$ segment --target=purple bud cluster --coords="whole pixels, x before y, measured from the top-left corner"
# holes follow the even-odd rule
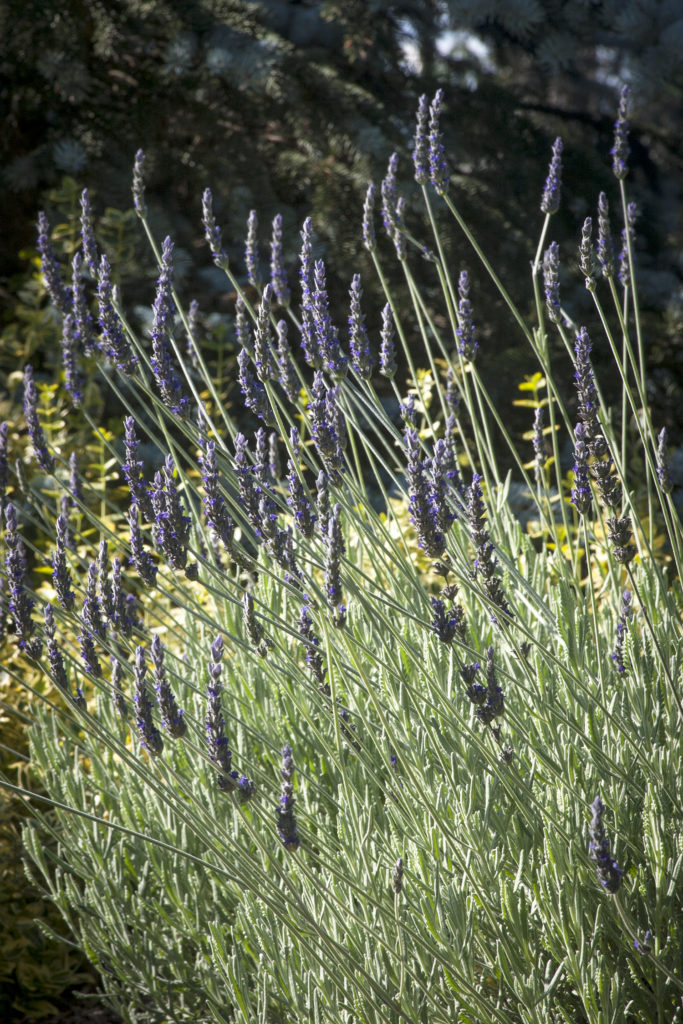
[[[559,323],[561,319],[561,311],[559,285],[559,246],[557,242],[552,242],[544,253],[543,266],[544,289],[546,302],[546,306],[549,318],[554,323]]]
[[[73,302],[72,309],[74,324],[75,349],[76,353],[84,353],[91,356],[98,346],[95,338],[93,320],[86,298],[82,277],[83,258],[81,252],[75,252],[72,263],[72,290]],[[97,267],[92,277],[97,279]]]
[[[130,373],[138,360],[129,345],[121,319],[114,307],[110,265],[104,253],[100,260],[97,291],[98,297],[98,319],[101,335],[101,347],[105,354],[122,372]]]
[[[430,179],[428,126],[429,112],[429,101],[427,95],[423,94],[419,98],[413,149],[412,156],[414,168],[415,180],[420,185],[425,185]]]
[[[154,634],[151,646],[151,656],[154,669],[155,688],[162,726],[172,738],[181,738],[187,733],[187,724],[184,718],[183,710],[179,708],[174,695],[168,682],[164,662],[164,647],[158,635]]]
[[[602,820],[605,808],[598,795],[591,806],[593,816],[590,825],[589,857],[596,865],[598,881],[608,893],[613,894],[620,889],[623,871],[611,855],[610,848],[610,843],[607,838]]]
[[[204,192],[202,205],[203,215],[202,219],[205,233],[205,237],[213,257],[214,264],[220,268],[227,270],[229,266],[228,255],[222,245],[222,235],[221,230],[216,221],[213,211],[213,198],[211,190],[207,188]]]
[[[356,273],[352,280],[350,291],[350,312],[348,320],[350,361],[353,369],[362,380],[369,380],[372,374],[372,356],[364,316],[361,310],[360,301],[363,294],[360,275]]]
[[[170,237],[166,237],[162,245],[162,257],[153,311],[151,367],[159,390],[165,405],[177,415],[183,417],[189,414],[189,398],[183,394],[183,382],[176,369],[171,343],[176,306],[172,296],[173,282],[173,270],[172,261],[174,245]]]
[[[64,317],[62,327],[61,347],[66,389],[70,395],[74,406],[78,407],[81,403],[84,393],[84,378],[78,364],[78,341],[75,317],[72,313],[67,313]]]
[[[154,724],[152,716],[152,703],[149,696],[146,684],[146,664],[143,646],[137,646],[135,655],[133,702],[141,745],[153,756],[158,756],[162,753],[164,742],[161,734]]]
[[[442,554],[446,544],[445,534],[442,525],[447,514],[440,504],[441,494],[436,491],[428,476],[431,461],[423,458],[417,431],[413,426],[407,426],[404,434],[407,456],[407,466],[406,471],[408,482],[410,519],[417,532],[419,545],[429,557],[436,558]]]
[[[561,157],[563,147],[562,140],[559,136],[553,143],[552,156],[541,200],[541,211],[550,216],[557,212],[560,205],[561,183],[562,166]]]
[[[346,441],[346,428],[344,416],[338,404],[339,387],[326,388],[322,371],[316,371],[310,393],[311,397],[308,408],[311,422],[311,431],[315,445],[331,483],[337,485],[340,481],[344,463],[343,449]]]
[[[273,354],[273,339],[271,325],[271,310],[272,286],[268,283],[264,288],[258,310],[254,333],[253,346],[253,361],[255,365],[258,377],[263,381],[269,380],[278,375]]]
[[[479,346],[476,336],[476,329],[473,322],[471,303],[469,299],[469,277],[466,270],[462,270],[459,276],[459,283],[458,287],[459,297],[457,312],[458,326],[456,330],[456,336],[458,344],[458,350],[465,360],[473,361]]]
[[[318,348],[313,322],[313,258],[312,254],[313,234],[312,220],[309,216],[304,222],[301,234],[302,246],[300,257],[300,270],[299,277],[302,295],[301,304],[301,344],[305,360],[309,366],[318,369],[321,365],[321,355]]]
[[[500,579],[496,573],[497,560],[494,555],[494,550],[486,524],[482,490],[480,485],[481,477],[475,473],[468,493],[467,506],[467,513],[472,541],[476,550],[473,566],[472,577],[481,579],[484,590],[489,600],[507,616],[512,618],[512,612],[505,595]],[[497,621],[493,616],[492,621]]]
[[[658,436],[658,443],[656,453],[656,471],[661,490],[668,495],[673,489],[673,481],[671,473],[667,448],[668,437],[666,428],[662,428]]]
[[[88,190],[84,188],[80,197],[81,213],[80,221],[81,225],[81,239],[83,256],[89,272],[93,280],[97,278],[97,270],[99,262],[98,251],[94,233],[91,205]]]
[[[329,301],[326,284],[325,264],[321,259],[314,262],[313,277],[313,289],[311,305],[311,313],[315,342],[315,349],[319,354],[322,367],[333,377],[342,377],[346,374],[348,366],[348,359],[341,349],[338,330],[332,321],[329,308]]]
[[[340,570],[342,558],[345,552],[345,548],[341,524],[341,507],[337,503],[332,510],[329,520],[325,542],[325,557],[324,580],[328,601],[333,611],[333,621],[335,626],[342,628],[345,622],[346,614],[346,608],[342,600],[342,590]]]
[[[395,330],[391,305],[387,302],[382,311],[382,326],[380,336],[379,373],[391,380],[395,376],[397,368],[395,350]]]
[[[292,426],[290,434],[290,442],[292,453],[292,458],[288,460],[288,471],[287,478],[288,490],[287,503],[292,512],[294,525],[305,537],[311,538],[315,529],[316,518],[306,489],[301,479],[298,466],[300,446],[298,429]]]
[[[254,375],[251,369],[249,353],[243,347],[238,354],[238,362],[239,372],[238,377],[245,406],[259,418],[269,425],[274,425],[274,415],[264,385]]]
[[[273,220],[272,225],[271,252],[270,264],[271,284],[278,303],[284,307],[290,304],[291,295],[286,272],[283,262],[282,229],[282,216],[278,213]]]
[[[133,174],[133,179],[132,192],[135,211],[140,218],[146,217],[147,209],[145,197],[144,167],[146,159],[145,155],[142,149],[138,149],[135,155]]]
[[[190,536],[191,518],[185,514],[175,481],[175,463],[172,456],[168,454],[162,470],[155,474],[151,497],[154,514],[153,539],[158,550],[162,552],[172,567],[177,570],[184,570],[189,579],[196,579],[197,565],[187,565],[187,548]]]
[[[445,644],[450,644],[456,637],[460,642],[464,642],[466,634],[466,623],[463,608],[459,605],[453,605],[447,609],[442,599],[435,597],[430,597],[433,614],[431,627],[438,639]]]
[[[221,698],[222,686],[220,679],[222,670],[223,640],[220,634],[211,646],[208,668],[207,697],[207,709],[205,723],[206,734],[210,760],[218,768],[217,785],[224,792],[234,793],[240,803],[245,803],[255,794],[255,786],[248,778],[239,775],[237,771],[231,770],[232,753],[228,747],[228,741],[225,735],[225,722],[221,707]]]
[[[376,237],[374,219],[374,211],[376,199],[376,188],[373,182],[368,184],[364,204],[362,226],[363,244],[368,252],[373,252],[376,247]]]
[[[624,647],[628,624],[633,614],[633,608],[632,603],[633,595],[628,589],[624,589],[622,596],[621,605],[615,633],[615,643],[611,658],[614,663],[616,671],[621,674],[626,673],[626,668],[624,662]]]
[[[98,566],[95,561],[89,564],[82,613],[82,619],[86,628],[92,636],[102,640],[106,637],[106,627],[102,617],[102,611],[98,594]]]
[[[138,457],[138,449],[139,445],[135,428],[135,420],[131,415],[124,419],[126,461],[121,466],[121,470],[129,486],[132,501],[139,509],[144,521],[151,522],[154,517],[151,500],[143,473],[144,463]]]
[[[68,536],[69,530],[67,517],[61,513],[56,520],[56,546],[53,558],[53,570],[52,575],[54,588],[60,603],[66,610],[71,610],[74,606],[75,596],[71,588],[72,578],[68,566],[66,553],[68,546]]]
[[[609,218],[609,207],[607,198],[604,192],[600,192],[598,200],[598,228],[597,251],[597,259],[604,277],[611,278],[614,272],[614,259],[613,246]]]
[[[591,512],[593,502],[588,469],[589,450],[586,442],[587,432],[583,423],[578,423],[575,427],[575,440],[573,473],[574,477],[573,486],[571,492],[571,501],[582,516],[586,516]]]
[[[35,623],[31,617],[35,602],[29,595],[26,588],[27,568],[25,548],[17,528],[16,510],[11,502],[6,504],[5,513],[6,526],[5,537],[6,555],[5,562],[9,597],[8,606],[13,618],[15,632],[20,648],[30,656],[37,659],[40,655],[41,645],[40,639],[34,638]]]
[[[24,370],[24,413],[27,424],[33,450],[37,463],[44,472],[50,474],[54,472],[55,466],[55,458],[48,450],[47,442],[38,416],[38,394],[33,375],[33,368],[28,364]]]
[[[291,852],[297,851],[300,843],[297,824],[293,809],[296,801],[293,795],[293,785],[294,767],[291,747],[287,745],[282,749],[282,766],[281,770],[282,784],[282,792],[277,810],[277,826],[280,837],[286,849]]]
[[[630,154],[630,149],[628,143],[628,133],[629,125],[628,118],[630,98],[630,91],[628,85],[623,85],[621,92],[618,113],[614,128],[614,143],[611,153],[613,160],[613,173],[619,179],[624,179],[628,172],[628,158]]]
[[[204,485],[203,508],[206,521],[209,527],[221,540],[229,553],[232,549],[235,529],[235,523],[229,512],[224,499],[220,491],[217,461],[216,456],[215,443],[200,436],[200,447],[199,464],[202,471],[202,478]]]
[[[242,602],[243,610],[243,619],[247,638],[250,644],[258,653],[261,657],[265,657],[273,645],[271,640],[265,635],[263,627],[257,619],[255,614],[253,597],[250,591],[245,590],[243,596]]]
[[[130,562],[136,569],[142,581],[149,586],[154,586],[158,571],[150,553],[146,551],[139,522],[137,505],[132,503],[129,510],[130,542],[131,553]]]
[[[69,684],[64,664],[64,660],[56,638],[56,628],[54,618],[54,611],[51,604],[46,603],[43,610],[44,618],[44,633],[46,641],[46,652],[48,657],[50,678],[54,685],[65,693],[69,693]]]
[[[283,319],[276,324],[277,334],[276,354],[278,371],[278,380],[290,402],[295,402],[299,395],[299,384],[292,359],[288,338],[287,324]]]
[[[325,687],[326,669],[320,649],[321,639],[313,632],[313,621],[309,614],[309,605],[303,604],[298,623],[298,631],[304,642],[305,659],[310,668],[314,678],[320,687]]]
[[[443,90],[439,89],[435,94],[434,98],[429,108],[429,129],[428,142],[429,180],[439,194],[445,194],[450,180],[446,162],[442,134],[440,128],[440,119],[444,95]]]
[[[40,258],[44,282],[52,303],[63,316],[70,311],[72,304],[72,297],[68,289],[63,285],[59,264],[56,257],[50,236],[50,226],[45,213],[41,211],[38,216],[38,224],[37,247]]]

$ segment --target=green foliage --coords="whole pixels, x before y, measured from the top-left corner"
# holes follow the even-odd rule
[[[560,386],[579,327],[565,298],[559,323],[548,324],[539,267],[552,218],[542,221],[527,316],[521,314],[463,218],[456,195],[424,189],[403,241],[408,255],[395,269],[410,316],[394,297],[382,247],[370,255],[410,372],[393,382],[395,400],[413,395],[416,439],[360,373],[322,381],[328,404],[336,394],[349,436],[338,478],[308,370],[301,371],[299,397],[291,403],[267,371],[267,353],[254,357],[288,471],[254,470],[253,446],[245,485],[236,426],[199,354],[197,369],[182,357],[186,317],[180,295],[177,333],[166,340],[194,414],[175,415],[154,371],[147,339],[127,328],[138,362],[128,378],[98,357],[99,368],[129,412],[144,407],[136,429],[177,467],[172,475],[191,526],[186,551],[182,524],[154,489],[155,521],[141,527],[159,575],[143,587],[134,577],[129,527],[111,473],[125,456],[107,432],[70,522],[76,543],[67,556],[77,597],[73,611],[53,603],[69,688],[34,690],[31,712],[32,769],[53,803],[48,816],[20,785],[36,816],[23,836],[37,874],[77,941],[101,973],[109,1000],[128,1021],[289,1021],[505,1024],[641,1024],[681,1020],[683,881],[681,630],[683,530],[662,473],[635,287],[600,278],[587,291],[621,385],[620,403],[613,409],[599,388],[589,397],[594,428],[610,453],[591,452],[593,510],[579,515],[567,491],[580,485],[579,465],[567,479],[559,439],[574,441],[574,418]],[[526,354],[523,415],[546,409],[552,458],[531,481],[528,439],[519,452],[504,408],[490,394],[500,370],[483,345],[476,362],[461,349],[468,314],[447,254],[464,240],[473,250],[472,301],[477,317],[480,280],[488,277]],[[80,645],[93,620],[81,612],[89,562],[100,538],[121,561],[124,591],[137,590],[142,618],[127,627],[112,612],[94,647],[103,672],[86,669]],[[164,744],[151,740],[140,683],[143,651],[151,693],[154,635],[165,644],[164,669],[188,730],[177,740],[159,723],[162,687],[152,714]],[[343,552],[334,529],[295,534],[288,497],[295,479],[310,496],[322,467],[328,469],[331,508],[339,503]],[[52,436],[58,466],[46,504],[39,475],[24,503],[26,526],[52,538],[57,495],[66,489],[67,441]],[[430,499],[443,515],[438,529],[420,513],[420,473],[433,473],[442,441],[454,457],[442,493],[435,484]],[[237,527],[222,547],[212,535],[217,497],[205,480],[208,439],[216,443],[219,494]],[[508,506],[513,481],[526,488],[539,528],[526,534]],[[270,321],[259,294],[245,295],[234,272],[225,270],[230,288],[243,296],[262,331]],[[216,636],[223,637],[222,694],[217,693]],[[294,305],[284,309],[294,337],[303,312]],[[604,475],[623,490],[604,507]],[[596,794],[605,802],[604,820],[588,822]],[[414,264],[433,275],[426,294],[413,274]],[[36,588],[39,607],[55,596],[47,581]],[[98,595],[105,603],[109,573],[99,572]],[[142,221],[158,261],[160,251],[149,220]],[[299,428],[301,450],[292,449],[291,425]],[[302,604],[312,620],[302,639]],[[501,448],[515,473],[501,471]]]

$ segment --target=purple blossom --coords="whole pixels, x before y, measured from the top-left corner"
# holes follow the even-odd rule
[[[145,550],[142,534],[138,518],[138,506],[132,502],[129,511],[130,541],[131,552],[130,563],[134,565],[141,579],[149,586],[154,586],[158,570],[150,553]]]
[[[72,263],[72,286],[75,347],[76,352],[92,355],[98,348],[94,332],[93,321],[86,298],[82,278],[82,256],[80,252],[75,252]],[[97,271],[92,276],[97,279]]]
[[[620,611],[617,622],[615,637],[615,643],[611,658],[614,663],[617,672],[621,674],[625,673],[626,669],[624,662],[624,646],[628,623],[633,614],[633,608],[632,604],[633,594],[627,589],[623,590]]]
[[[302,482],[299,472],[300,441],[297,427],[291,427],[290,440],[292,452],[292,458],[288,460],[288,471],[287,478],[288,490],[287,503],[292,512],[295,527],[306,537],[311,538],[314,531],[316,520],[308,494],[307,490]]]
[[[557,137],[553,145],[552,155],[540,205],[542,212],[548,215],[552,215],[558,211],[560,204],[562,165],[561,157],[563,146],[561,137]]]
[[[297,851],[300,843],[297,824],[293,809],[296,801],[293,795],[293,785],[294,767],[291,747],[287,745],[282,749],[282,766],[281,770],[282,782],[282,792],[277,810],[277,822],[279,835],[286,849],[291,852]]]
[[[662,428],[658,436],[658,444],[656,454],[656,470],[659,483],[663,492],[667,494],[671,493],[673,489],[673,485],[667,448],[668,437],[666,428]]]
[[[235,336],[237,344],[242,346],[252,359],[254,354],[254,348],[249,317],[246,304],[241,294],[238,294],[235,304]]]
[[[287,279],[287,274],[283,262],[282,227],[282,216],[278,213],[273,220],[272,225],[271,252],[270,264],[271,284],[278,303],[284,307],[290,304],[291,294]]]
[[[98,577],[98,567],[96,562],[90,562],[88,569],[87,580],[82,612],[82,619],[89,632],[100,639],[104,639],[106,635],[106,627],[102,617],[102,611],[97,591]]]
[[[363,243],[368,252],[373,252],[376,247],[376,238],[374,220],[374,210],[376,198],[376,188],[373,182],[368,184],[364,204],[362,226]]]
[[[596,797],[591,807],[593,815],[590,825],[589,833],[590,837],[589,850],[589,857],[596,865],[598,880],[608,893],[614,894],[620,889],[623,872],[611,855],[609,841],[606,837],[604,826],[602,820],[605,808],[599,796]]]
[[[386,175],[381,184],[382,210],[382,216],[384,228],[389,238],[393,241],[397,232],[396,217],[395,211],[398,198],[396,178],[398,165],[398,153],[393,153],[389,159]]]
[[[504,697],[502,689],[498,682],[494,660],[494,647],[489,646],[486,653],[486,685],[482,698],[472,702],[477,704],[475,711],[475,717],[485,725],[490,725],[494,719],[501,716],[504,712]]]
[[[379,373],[390,379],[394,377],[397,369],[395,353],[395,331],[391,307],[388,302],[384,307],[382,313],[382,325],[380,337],[379,368]]]
[[[45,473],[52,474],[55,468],[55,459],[48,450],[47,442],[39,419],[38,408],[38,394],[33,375],[33,368],[28,364],[24,370],[24,413],[35,458],[39,466]]]
[[[426,185],[430,178],[428,124],[429,114],[429,101],[427,95],[423,94],[419,99],[413,152],[412,156],[416,182],[420,185]]]
[[[590,361],[590,354],[592,350],[592,343],[585,327],[580,327],[575,337],[574,377],[577,391],[579,416],[586,430],[584,441],[588,446],[590,454],[598,458],[606,454],[607,446],[599,419],[599,402],[593,370]]]
[[[428,468],[423,458],[416,429],[408,425],[405,430],[405,443],[408,460],[406,471],[408,482],[410,519],[417,532],[419,545],[429,557],[436,558],[442,554],[446,544],[445,536],[440,526],[440,512],[435,503],[433,491],[428,482]]]
[[[72,304],[72,298],[68,288],[63,285],[60,267],[56,257],[50,236],[50,226],[45,213],[41,211],[38,216],[38,226],[37,247],[40,258],[44,282],[52,303],[63,316],[70,311]]]
[[[312,221],[309,216],[304,222],[301,234],[302,246],[300,257],[300,270],[299,277],[302,295],[301,306],[301,344],[305,360],[310,367],[319,368],[321,364],[321,355],[318,348],[316,335],[313,322],[313,272],[312,239],[313,232]]]
[[[442,134],[440,130],[440,119],[444,94],[440,88],[436,93],[429,109],[429,134],[428,138],[429,174],[430,182],[439,194],[446,194],[449,182],[449,175],[446,162]]]
[[[320,535],[323,540],[326,538],[331,510],[329,490],[329,479],[324,470],[320,470],[316,483],[316,489],[317,497],[316,502],[317,524]]]
[[[270,320],[271,316],[271,306],[272,286],[268,283],[263,290],[261,301],[259,305],[254,333],[253,352],[253,359],[258,376],[263,382],[277,376],[277,370],[274,365],[273,348],[273,338]]]
[[[104,253],[101,257],[98,276],[98,320],[101,332],[101,345],[107,357],[123,372],[130,373],[137,362],[137,358],[132,351],[126,336],[122,322],[114,307],[110,267],[107,257]]]
[[[211,190],[207,187],[203,194],[203,223],[206,241],[209,245],[215,265],[225,270],[229,268],[228,254],[222,245],[222,234],[213,214],[213,199]]]
[[[561,313],[559,283],[559,246],[557,242],[552,242],[544,253],[543,262],[543,272],[546,306],[549,318],[553,323],[559,323],[561,319]]]
[[[98,658],[93,636],[86,628],[78,634],[78,639],[80,643],[81,656],[86,672],[98,679],[102,676],[102,668]]]
[[[64,664],[64,660],[56,638],[56,629],[52,604],[46,603],[43,610],[44,618],[44,633],[46,641],[46,649],[49,665],[49,672],[51,680],[59,689],[68,694],[70,690],[68,679]]]
[[[460,605],[452,606],[447,610],[442,599],[435,597],[430,598],[433,614],[431,628],[440,641],[445,644],[449,644],[457,637],[462,643],[465,638],[466,626],[463,609]]]
[[[258,222],[257,214],[255,210],[251,210],[247,222],[247,236],[245,246],[245,261],[249,283],[256,288],[260,288],[261,284],[259,269],[259,258],[257,242]]]
[[[310,393],[311,397],[308,408],[313,439],[331,483],[336,485],[340,482],[344,459],[343,453],[346,437],[346,428],[343,414],[338,404],[338,387],[326,388],[322,372],[316,371]]]
[[[268,425],[275,425],[275,420],[265,387],[252,373],[250,365],[250,358],[246,349],[242,348],[238,355],[238,362],[239,372],[238,377],[245,406]]]
[[[457,312],[458,316],[458,326],[456,330],[456,336],[458,344],[458,351],[466,360],[473,361],[479,346],[476,336],[476,329],[473,322],[472,307],[469,298],[469,277],[466,270],[461,270],[458,287],[459,299]]]
[[[325,547],[325,559],[324,580],[328,601],[333,610],[333,623],[339,628],[343,627],[346,615],[346,608],[342,600],[342,589],[340,572],[341,560],[345,552],[345,548],[341,524],[341,507],[337,503],[332,510],[328,525]]]
[[[449,504],[447,496],[450,482],[459,483],[459,473],[455,464],[452,446],[443,438],[435,441],[433,457],[425,462],[425,467],[429,473],[430,498],[435,513],[437,526],[445,536],[457,517]]]
[[[70,471],[68,487],[71,507],[78,508],[83,502],[83,495],[81,483],[81,479],[78,472],[78,462],[75,450],[69,458],[69,467]]]
[[[629,126],[628,117],[630,102],[630,91],[628,85],[623,85],[621,92],[618,114],[614,129],[614,144],[611,153],[613,160],[612,166],[614,175],[619,179],[624,179],[628,172],[628,158],[630,154],[630,149],[628,143],[628,132]]]
[[[97,246],[94,234],[92,219],[92,211],[90,203],[89,194],[87,189],[83,189],[80,200],[81,208],[81,237],[83,256],[89,271],[93,279],[96,279],[99,260]]]
[[[592,220],[588,216],[583,223],[581,242],[579,248],[580,268],[585,278],[585,284],[587,289],[592,291],[595,287],[595,277],[598,266],[597,257],[592,239]]]
[[[235,523],[229,512],[224,499],[220,491],[215,446],[214,442],[200,438],[201,452],[199,459],[204,487],[203,508],[207,523],[222,541],[228,551],[232,550],[235,528]]]
[[[349,336],[349,348],[352,369],[364,380],[370,380],[372,373],[372,356],[364,316],[361,310],[360,301],[363,293],[360,275],[356,273],[352,280],[350,291],[350,312],[348,320]]]
[[[231,769],[231,760],[232,754],[228,747],[228,741],[224,734],[225,722],[221,707],[221,693],[222,689],[220,678],[222,668],[223,640],[219,635],[212,645],[208,667],[206,733],[210,759],[219,769],[217,780],[218,787],[225,792],[235,793],[239,803],[244,803],[254,795],[255,788],[252,782]]]
[[[188,578],[196,578],[197,565],[187,565],[187,548],[190,536],[191,518],[185,513],[175,480],[175,463],[172,456],[168,454],[162,470],[155,474],[151,498],[154,515],[153,538],[158,550],[163,553],[173,569],[185,571]]]
[[[151,656],[154,669],[155,687],[162,725],[172,738],[181,738],[187,733],[187,724],[185,720],[183,710],[178,707],[175,697],[168,682],[164,662],[164,647],[158,635],[154,634],[151,646]]]
[[[253,596],[248,590],[244,590],[242,601],[243,611],[243,618],[247,639],[249,643],[258,653],[261,657],[265,657],[273,645],[271,640],[265,635],[263,627],[256,617]]]
[[[62,514],[56,519],[56,546],[53,558],[53,585],[60,603],[66,610],[72,610],[74,606],[75,596],[71,588],[72,579],[68,566],[66,553],[69,529],[67,517]]]
[[[287,323],[281,319],[277,324],[277,350],[278,380],[290,402],[295,402],[299,396],[300,389],[293,362],[287,335]]]
[[[129,486],[132,502],[138,506],[144,521],[151,522],[154,517],[151,501],[143,472],[144,464],[142,460],[138,458],[138,449],[139,445],[135,428],[135,420],[131,415],[124,419],[126,461],[121,466],[121,470]]]
[[[321,688],[325,685],[326,669],[320,649],[321,640],[313,631],[313,621],[308,612],[308,605],[304,603],[298,622],[298,632],[304,642],[305,659],[310,668],[314,678]]]
[[[611,516],[606,519],[607,535],[613,546],[612,553],[616,562],[621,565],[625,565],[632,561],[636,553],[636,547],[630,542],[632,534],[632,524],[629,516]]]
[[[609,278],[613,276],[614,270],[613,244],[609,220],[609,209],[608,202],[605,192],[600,192],[598,200],[598,228],[597,251],[597,259],[604,277]]]
[[[467,513],[472,541],[475,548],[475,556],[472,575],[475,579],[480,578],[487,596],[491,603],[501,609],[506,616],[512,617],[512,613],[499,577],[496,572],[497,560],[494,555],[494,549],[486,523],[482,489],[480,485],[481,477],[475,473],[472,478],[472,483],[468,493],[467,506]],[[492,620],[496,622],[495,615]]]
[[[73,314],[67,313],[63,320],[61,347],[66,389],[70,395],[74,406],[80,406],[83,396],[85,383],[83,375],[79,367],[77,358],[78,350],[78,344],[75,318]]]
[[[145,197],[144,167],[146,159],[145,155],[142,149],[138,149],[135,155],[132,191],[135,211],[140,218],[143,219],[147,216],[147,209]]]
[[[153,310],[151,367],[158,387],[165,405],[177,415],[184,417],[189,414],[189,398],[183,394],[183,383],[176,369],[171,343],[176,306],[172,296],[173,282],[173,271],[172,260],[174,244],[167,236],[162,245],[162,258]]]
[[[164,742],[161,734],[154,724],[152,716],[152,703],[149,696],[146,684],[146,664],[143,646],[137,646],[135,656],[133,703],[141,745],[153,756],[159,756],[163,750]]]
[[[322,364],[329,374],[336,377],[342,377],[347,373],[348,360],[341,350],[339,339],[338,330],[332,321],[329,309],[329,301],[326,286],[325,268],[323,260],[317,260],[314,265],[314,287],[311,308],[316,350],[320,353]]]
[[[28,594],[26,588],[27,566],[24,544],[17,530],[16,510],[11,502],[6,504],[5,513],[6,526],[5,537],[6,557],[5,562],[9,595],[8,606],[14,620],[14,629],[20,648],[30,656],[37,659],[40,655],[41,642],[33,637],[35,625],[32,619],[32,612],[35,602]]]
[[[586,442],[587,432],[583,423],[578,423],[575,428],[574,465],[573,469],[574,479],[571,495],[571,501],[582,516],[588,515],[592,508],[592,494],[589,481],[588,464],[589,451]]]

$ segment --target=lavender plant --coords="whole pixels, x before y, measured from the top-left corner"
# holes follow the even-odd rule
[[[38,823],[24,834],[33,869],[96,964],[111,1002],[128,1021],[288,1021],[535,1024],[682,1021],[683,802],[680,572],[683,536],[672,494],[666,436],[647,402],[645,344],[638,314],[633,224],[625,184],[628,151],[625,106],[617,124],[611,218],[621,210],[628,273],[612,274],[607,195],[601,196],[597,253],[585,223],[578,262],[623,386],[622,406],[607,408],[591,362],[589,333],[559,301],[559,267],[576,255],[545,239],[560,196],[562,143],[556,140],[540,205],[543,218],[531,282],[536,322],[527,322],[461,217],[440,126],[448,98],[421,99],[413,158],[425,219],[421,236],[407,231],[395,153],[380,191],[388,246],[373,233],[374,185],[359,216],[359,235],[385,292],[378,338],[367,328],[358,272],[351,286],[348,354],[330,315],[323,262],[313,260],[313,224],[304,222],[298,291],[285,286],[283,223],[274,221],[270,283],[259,280],[255,213],[251,214],[245,279],[229,267],[207,189],[202,214],[210,254],[237,296],[240,383],[245,409],[267,424],[254,435],[221,403],[195,339],[190,360],[180,336],[194,328],[173,282],[171,240],[159,247],[146,216],[143,154],[136,156],[133,200],[159,268],[151,344],[135,333],[100,261],[100,337],[88,348],[70,331],[69,380],[91,360],[104,369],[126,411],[120,448],[102,438],[121,471],[125,508],[80,481],[77,517],[62,511],[61,494],[73,494],[73,463],[64,444],[43,442],[39,410],[29,395],[27,420],[40,466],[24,495],[4,451],[6,586],[18,656],[43,665],[49,685],[33,691],[32,764],[52,806],[49,826],[27,788],[2,780],[29,801]],[[478,346],[470,297],[485,274],[497,287],[535,370],[549,396],[536,408],[530,445],[518,446],[489,397],[486,379],[498,372]],[[441,204],[472,251],[468,269],[452,274],[434,205]],[[75,294],[65,290],[43,218],[40,249],[53,300],[66,318]],[[541,528],[535,543],[509,509],[513,476],[527,491]],[[50,534],[54,554],[40,587],[25,553],[36,530]],[[383,270],[387,259],[398,259],[415,318],[402,317]],[[437,310],[416,285],[412,268],[427,252],[443,302]],[[551,336],[567,350],[575,369],[565,388],[549,358]],[[146,470],[137,448],[144,435],[161,451],[158,468]],[[94,261],[93,214],[84,218],[83,261]],[[41,824],[60,839],[54,858],[41,845]],[[506,449],[513,472],[500,475],[498,452]],[[388,393],[397,399],[403,422],[389,416]],[[623,408],[636,426],[632,434],[617,422]],[[574,452],[573,469],[561,460],[562,447]]]

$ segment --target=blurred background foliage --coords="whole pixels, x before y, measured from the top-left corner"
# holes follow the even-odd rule
[[[629,81],[633,97],[629,190],[639,207],[637,252],[654,419],[681,445],[683,284],[681,203],[683,155],[683,14],[679,0],[402,0],[67,0],[53,5],[37,0],[3,0],[0,9],[0,202],[3,212],[3,244],[0,250],[0,417],[11,422],[15,458],[26,443],[19,416],[23,365],[31,360],[45,381],[60,375],[59,319],[47,300],[35,254],[35,219],[40,208],[49,214],[62,260],[74,252],[80,190],[88,187],[96,214],[98,238],[123,289],[124,302],[143,322],[153,301],[156,272],[131,207],[130,186],[134,152],[141,146],[147,154],[149,206],[157,238],[169,233],[176,243],[176,278],[184,300],[198,299],[203,315],[204,342],[215,351],[216,372],[229,378],[233,298],[205,250],[201,221],[201,191],[213,188],[216,213],[240,280],[246,282],[242,251],[248,210],[258,209],[264,271],[272,217],[281,212],[295,300],[300,226],[312,214],[338,325],[346,323],[349,282],[354,272],[362,272],[369,329],[377,331],[381,303],[360,238],[361,208],[368,181],[380,182],[392,151],[400,152],[399,187],[409,200],[415,192],[410,155],[418,95],[445,89],[444,130],[455,202],[516,301],[532,315],[529,267],[542,221],[539,202],[553,139],[564,138],[563,202],[547,237],[562,244],[564,302],[591,325],[591,301],[575,271],[580,225],[604,189],[616,208],[617,191],[609,156],[620,84]],[[32,922],[44,913],[17,860],[18,803],[0,804],[1,928],[0,1014],[48,1015],[60,994],[81,983],[85,962],[61,945],[43,948],[44,936]],[[516,383],[530,371],[505,311],[454,225],[448,232],[454,271],[467,264],[482,348],[480,361],[502,413],[521,437],[529,427],[528,410],[513,409]],[[85,406],[96,422],[112,427],[113,411],[100,408],[105,392],[91,376]],[[10,736],[6,722],[21,722],[14,712],[2,721],[8,768],[26,750],[21,730]],[[87,425],[79,416],[70,422],[72,448],[80,443],[89,466]],[[21,710],[21,699],[6,673],[2,678],[4,706]],[[427,296],[437,286],[427,263],[415,268]],[[599,350],[595,351],[596,370],[610,390]],[[386,263],[389,278],[400,273],[393,258]]]

